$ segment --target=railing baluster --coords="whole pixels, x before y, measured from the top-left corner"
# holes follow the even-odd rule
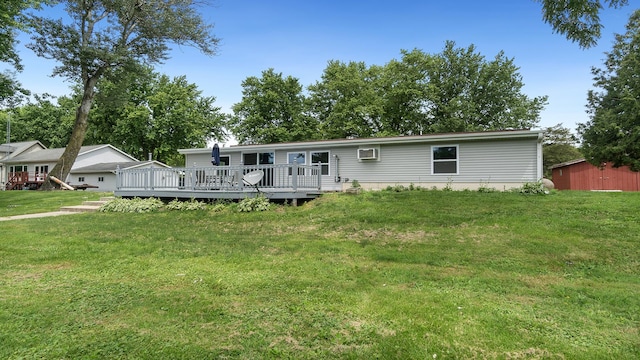
[[[155,167],[140,169],[116,169],[116,189],[121,190],[135,189],[154,190],[177,190],[192,191],[196,190],[229,191],[253,190],[253,187],[245,187],[242,181],[242,176],[250,171],[259,170],[264,171],[265,177],[257,187],[267,189],[290,189],[294,191],[301,189],[321,189],[322,173],[320,164],[304,165],[294,164],[263,165],[245,166],[191,167],[187,168],[159,168]]]

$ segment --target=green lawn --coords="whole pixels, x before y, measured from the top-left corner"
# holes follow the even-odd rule
[[[141,359],[271,358],[434,359],[634,359],[640,358],[640,193],[557,192],[547,196],[530,196],[507,193],[425,191],[381,192],[352,195],[332,193],[298,208],[280,206],[263,213],[237,213],[231,207],[222,211],[161,212],[148,214],[94,213],[52,218],[0,222],[0,359],[43,359],[122,358]],[[0,192],[0,210],[21,200],[22,192]],[[49,202],[49,195],[35,191],[43,205]]]
[[[61,206],[80,205],[83,201],[92,200],[97,200],[102,196],[112,196],[112,194],[98,192],[78,191],[0,191],[0,217],[55,211],[59,210]]]

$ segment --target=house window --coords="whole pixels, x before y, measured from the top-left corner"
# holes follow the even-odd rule
[[[264,152],[262,153],[243,153],[243,165],[263,165],[274,164],[274,152]],[[221,162],[223,161],[221,156]],[[227,159],[228,162],[228,156]]]
[[[48,173],[48,165],[43,165],[41,166],[35,166],[35,170],[36,174],[44,174]]]
[[[320,164],[321,168],[321,174],[324,175],[329,175],[329,152],[324,151],[322,152],[311,152],[310,154],[311,160],[311,164]]]
[[[100,176],[98,178],[98,182],[104,182],[104,177]]]
[[[458,174],[458,148],[457,144],[452,146],[432,146],[432,174],[444,174],[453,175]]]
[[[230,156],[220,156],[220,166],[228,166],[230,163]]]
[[[15,166],[10,166],[10,172],[12,173],[27,172],[28,170],[26,165],[22,166],[23,165],[17,165]]]
[[[274,164],[274,152],[264,152],[260,153],[243,153],[243,163],[245,166],[260,165],[270,165]],[[264,177],[259,184],[263,186],[269,186],[273,184],[273,168],[263,168],[264,173]],[[252,169],[245,169],[245,173],[250,172]]]
[[[306,153],[304,152],[295,152],[291,153],[287,153],[288,163],[289,164],[305,165],[306,163]],[[298,175],[303,175],[304,173],[304,169],[298,169]],[[289,175],[292,175],[292,169],[290,166],[289,171]]]
[[[85,181],[85,177],[78,177],[78,182],[84,182]]]

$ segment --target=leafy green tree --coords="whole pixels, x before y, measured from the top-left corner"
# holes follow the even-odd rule
[[[229,119],[228,126],[239,142],[244,144],[253,143],[268,143],[298,141],[312,139],[317,136],[317,123],[304,112],[304,96],[298,79],[290,76],[283,77],[282,73],[276,73],[273,68],[262,72],[262,77],[248,77],[242,82],[243,92],[243,97],[241,101],[233,105],[233,116]]]
[[[198,2],[193,0],[144,0],[129,1],[111,0],[105,1],[63,0],[64,8],[71,21],[66,21],[39,16],[32,16],[34,42],[27,46],[39,56],[58,61],[59,65],[54,70],[52,74],[65,77],[82,86],[82,97],[77,111],[73,129],[70,139],[62,156],[50,174],[63,179],[68,175],[69,167],[62,165],[74,163],[85,137],[89,122],[89,114],[93,101],[97,82],[103,77],[116,72],[115,69],[135,70],[139,62],[150,64],[162,61],[168,58],[169,43],[194,46],[206,54],[214,54],[219,40],[210,34],[212,26],[205,23],[197,9]]]
[[[429,86],[428,79],[425,75],[433,60],[433,56],[428,56],[420,50],[407,51],[402,49],[402,60],[393,59],[382,68],[382,72],[376,88],[382,98],[382,104],[383,114],[382,118],[384,131],[380,134],[386,136],[409,135],[418,135],[425,132],[425,125],[428,121],[428,114],[424,112]]]
[[[226,138],[222,130],[225,117],[214,104],[215,98],[202,96],[196,85],[188,82],[184,75],[172,79],[167,76],[156,73],[149,67],[141,67],[138,72],[112,77],[119,79],[111,81],[104,79],[98,83],[96,96],[88,130],[86,142],[95,144],[109,143],[140,159],[144,159],[151,153],[154,159],[173,165],[183,165],[183,159],[177,150],[181,148],[205,147],[208,140]]]
[[[418,50],[402,51],[402,60],[392,60],[384,66],[368,66],[362,62],[330,61],[324,71],[321,80],[309,86],[304,108],[300,106],[303,97],[297,80],[289,87],[283,85],[289,81],[271,70],[264,72],[262,79],[248,78],[244,83],[243,101],[234,107],[235,116],[231,123],[231,128],[241,142],[273,142],[303,140],[316,138],[327,139],[406,135],[429,133],[482,131],[531,128],[538,123],[540,113],[547,101],[546,96],[530,98],[521,92],[523,85],[517,66],[501,52],[492,61],[488,61],[471,46],[465,49],[456,47],[454,42],[448,41],[442,53],[431,55]],[[313,117],[317,122],[317,128],[305,114]]]
[[[75,116],[75,108],[78,104],[74,99],[67,97],[61,97],[57,99],[57,103],[53,103],[48,97],[35,96],[35,103],[29,103],[15,109],[12,118],[12,126],[11,135],[12,141],[19,141],[40,140],[45,146],[53,148],[63,147],[67,144]]]
[[[577,42],[581,48],[588,48],[596,45],[597,41],[601,35],[602,26],[599,15],[603,8],[603,5],[614,8],[618,8],[628,4],[628,0],[535,0],[542,3],[544,21],[552,26],[555,32],[565,35],[570,41]]]
[[[0,63],[7,63],[17,71],[22,71],[23,67],[15,47],[17,43],[17,35],[18,31],[26,27],[25,20],[23,13],[26,9],[33,7],[38,7],[40,1],[30,0],[2,0],[0,3]],[[15,73],[9,70],[5,70],[0,75],[0,108],[9,107],[13,107],[22,101],[24,96],[30,94],[15,78]]]
[[[486,61],[483,55],[476,52],[474,45],[465,48],[456,48],[454,42],[448,40],[442,53],[433,56],[425,72],[428,85],[424,101],[424,106],[428,121],[424,126],[426,132],[432,133],[481,131],[531,128],[538,123],[540,113],[547,101],[547,96],[538,97],[531,99],[521,92],[524,84],[513,59],[507,59],[502,51],[491,61]]]
[[[588,94],[588,110],[590,114],[590,120],[583,124],[579,124],[578,131],[582,137],[582,150],[587,161],[595,165],[599,165],[605,162],[610,162],[615,167],[627,165],[634,171],[640,171],[640,76],[640,10],[636,10],[631,16],[627,25],[625,34],[617,34],[616,39],[611,52],[607,53],[603,68],[593,68],[594,86],[599,91],[591,90]]]
[[[30,0],[2,0],[0,3],[0,62],[6,62],[10,64],[18,70],[22,70],[19,56],[15,48],[18,39],[16,39],[18,30],[24,29],[26,25],[25,22],[24,10],[33,7],[38,7],[40,1]]]
[[[571,130],[562,126],[562,124],[558,124],[552,127],[548,127],[544,129],[543,149],[543,161],[544,175],[547,179],[551,177],[551,166],[561,163],[582,158],[582,154],[576,146],[578,141],[577,137],[571,133]]]
[[[382,72],[378,66],[367,67],[364,62],[353,62],[345,63],[338,61],[330,61],[324,71],[321,80],[308,87],[309,95],[308,105],[311,113],[319,122],[321,138],[326,139],[361,137],[371,137],[382,132],[382,104],[380,94],[376,89],[377,80]]]
[[[13,108],[24,101],[24,99],[31,93],[26,89],[24,89],[19,81],[15,77],[15,73],[10,71],[6,71],[1,73],[0,74],[0,109],[5,108],[10,111]]]

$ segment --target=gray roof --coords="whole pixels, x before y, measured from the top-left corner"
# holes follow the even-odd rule
[[[574,160],[561,163],[552,165],[550,168],[553,169],[561,167],[563,167],[575,164],[584,162],[587,161],[583,158],[579,158],[581,159],[576,159]]]
[[[268,150],[279,149],[277,150],[291,149],[314,148],[318,149],[325,148],[359,145],[375,145],[400,143],[404,144],[415,143],[424,143],[440,141],[463,141],[492,140],[526,138],[531,139],[537,138],[541,142],[543,130],[524,130],[509,130],[476,132],[454,133],[443,133],[386,137],[321,140],[281,143],[264,144],[242,145],[233,145],[229,147],[221,147],[220,150],[223,154],[234,152]],[[195,149],[178,149],[179,154],[200,154],[211,153],[211,148],[199,148]]]
[[[168,168],[169,166],[163,163],[156,161],[133,161],[129,162],[122,162],[100,163],[91,165],[84,167],[71,170],[71,173],[94,173],[115,172],[118,167],[122,170],[144,166],[150,164],[156,166]]]
[[[65,149],[66,148],[56,148],[52,149],[45,149],[24,154],[16,156],[7,160],[11,162],[21,162],[25,163],[32,162],[56,162],[62,155]],[[82,146],[78,155],[107,146],[103,144],[104,145],[96,145]]]
[[[38,145],[43,149],[47,149],[41,142],[34,140],[33,141],[29,141],[9,143],[0,144],[0,161],[8,161],[16,157],[18,157],[25,151],[31,147]],[[7,156],[8,151],[10,154]]]

